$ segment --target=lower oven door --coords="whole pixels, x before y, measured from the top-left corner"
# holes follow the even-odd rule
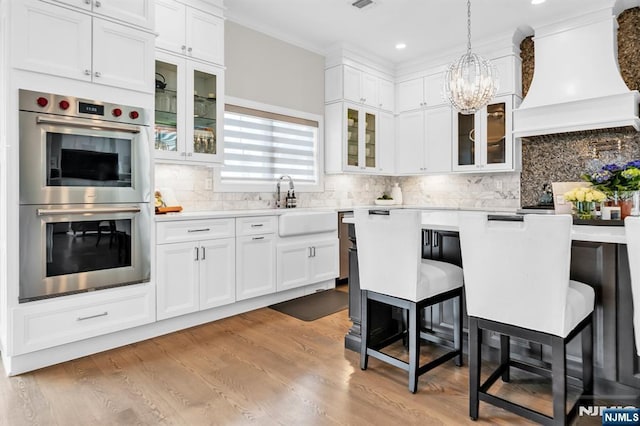
[[[49,205],[26,205],[20,207],[20,284],[19,303],[74,293],[150,281],[150,240],[151,212],[149,203],[135,204]]]

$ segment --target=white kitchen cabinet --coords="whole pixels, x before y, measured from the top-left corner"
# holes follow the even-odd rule
[[[397,124],[398,128],[396,150],[396,173],[403,174],[446,173],[451,172],[452,132],[452,122],[453,118],[451,106],[443,106],[402,113],[397,117]]]
[[[154,21],[153,16],[153,0],[54,0],[55,2],[75,7],[82,10],[95,13],[106,17],[115,19],[130,24],[143,27],[149,29],[153,29]]]
[[[325,72],[325,102],[329,102],[341,100],[346,100],[359,104],[392,112],[394,108],[394,86],[392,82],[376,76],[371,73],[357,69],[347,65],[341,65],[329,68]]]
[[[80,12],[38,1],[16,2],[13,53],[13,62],[17,68],[95,83],[144,92],[153,92],[152,71],[153,67],[154,37],[152,33],[138,30]],[[56,28],[44,37],[32,28]]]
[[[325,106],[325,169],[327,173],[353,172],[374,174],[384,172],[380,169],[378,157],[381,144],[393,144],[393,139],[385,141],[380,140],[380,130],[379,119],[380,111],[350,103],[336,103]],[[385,129],[385,135],[389,136],[391,132]],[[388,125],[388,120],[384,123]]]
[[[513,171],[519,166],[515,160],[514,152],[518,151],[515,146],[517,142],[513,137],[512,130],[512,111],[517,98],[513,96],[496,97],[484,108],[472,115],[454,114],[453,170],[463,172],[506,171]]]
[[[322,235],[291,239],[294,242],[288,242],[284,238],[277,246],[277,291],[286,290],[336,278],[339,273],[339,239],[334,236],[327,237]]]
[[[181,57],[158,51],[156,55],[156,79],[166,84],[166,88],[156,88],[155,117],[155,139],[156,159],[185,161],[203,163],[221,163],[223,159],[223,148],[222,125],[224,110],[224,70],[219,67],[185,59]]]
[[[199,291],[200,310],[212,308],[232,303],[236,301],[235,286],[235,238],[229,238],[225,239],[200,241],[199,280]]]
[[[12,355],[19,355],[73,342],[155,322],[155,286],[148,283],[127,286],[23,304],[11,310],[11,319],[15,332],[13,336],[14,342]]]
[[[397,109],[399,113],[419,109],[447,104],[447,102],[442,95],[442,89],[443,85],[444,73],[435,73],[427,76],[400,82],[397,86]]]
[[[391,175],[395,174],[395,135],[396,121],[394,116],[390,113],[380,112],[378,117],[379,135],[377,158],[378,167],[377,170],[379,174]]]
[[[211,308],[235,302],[235,235],[234,219],[203,220],[165,222],[157,224],[157,271],[156,275],[157,295],[157,318],[160,320]]]
[[[196,59],[220,65],[224,65],[224,20],[220,17],[172,0],[156,0],[156,30],[159,34],[156,43],[157,48]]]
[[[243,300],[276,292],[276,246],[277,218],[273,216],[264,216],[260,217],[248,217],[236,218],[236,300]]]
[[[199,264],[196,258],[197,245],[192,242],[157,245],[157,262],[156,274],[157,296],[157,319],[161,320],[198,311],[199,307]]]

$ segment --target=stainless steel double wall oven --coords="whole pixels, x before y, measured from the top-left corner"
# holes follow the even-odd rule
[[[151,211],[149,126],[143,109],[59,95],[20,90],[19,96],[20,160],[20,302],[148,281],[150,277],[150,241]]]

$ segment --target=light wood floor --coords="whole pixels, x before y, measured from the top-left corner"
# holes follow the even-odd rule
[[[368,371],[360,371],[358,354],[344,349],[344,336],[351,324],[345,310],[313,322],[304,322],[266,308],[201,326],[10,378],[0,376],[0,425],[245,425],[396,425],[529,424],[520,418],[497,408],[481,403],[479,422],[471,422],[468,417],[468,371],[466,367],[457,368],[450,362],[421,377],[417,395],[408,392],[406,373],[370,358]],[[498,389],[499,394],[513,396],[540,409],[550,409],[547,386],[532,384],[523,392],[527,379]],[[578,424],[588,424],[582,418]]]

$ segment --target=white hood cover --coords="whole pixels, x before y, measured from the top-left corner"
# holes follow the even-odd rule
[[[529,91],[518,109],[513,112],[514,137],[521,137],[609,128],[632,127],[640,131],[640,121],[638,117],[640,98],[638,91],[629,90],[620,75],[617,58],[617,22],[612,8],[608,8],[571,20],[537,29],[535,37],[535,63],[534,76]]]

